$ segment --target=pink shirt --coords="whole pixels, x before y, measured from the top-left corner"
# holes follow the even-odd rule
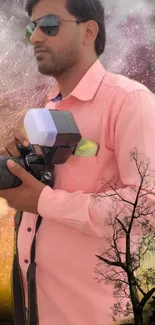
[[[102,192],[109,190],[102,186],[102,179],[111,180],[113,177],[118,180],[118,186],[128,196],[130,191],[128,186],[134,184],[136,177],[136,170],[130,159],[129,155],[133,147],[137,147],[144,155],[149,156],[155,170],[155,97],[145,86],[119,75],[105,71],[98,59],[80,82],[74,91],[69,96],[58,103],[48,102],[47,107],[51,109],[67,110],[72,112],[83,138],[95,141],[100,147],[97,157],[77,157],[73,156],[63,165],[56,167],[55,180],[55,191],[46,186],[41,194],[38,204],[38,213],[44,218],[37,236],[36,254],[37,272],[37,284],[40,325],[112,325],[111,310],[114,300],[112,286],[96,282],[94,269],[98,261],[95,255],[99,253],[104,240],[103,238],[106,233],[105,221],[107,217],[107,212],[112,205],[111,198],[104,198],[100,204],[94,204],[91,193]],[[32,241],[37,217],[31,214],[24,213],[18,238],[20,260],[26,297],[27,293],[26,273],[29,264],[25,260],[29,260]],[[50,96],[54,97],[59,93],[53,89]]]

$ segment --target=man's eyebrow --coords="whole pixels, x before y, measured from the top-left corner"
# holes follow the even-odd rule
[[[42,16],[38,18],[35,20],[34,21],[31,17],[30,21],[32,22],[35,22],[41,19],[42,18],[48,16],[46,15],[44,16]]]
[[[52,13],[48,14],[47,14],[36,19],[37,20],[32,20],[32,18],[30,18],[31,23],[32,22],[35,22],[45,17],[49,16],[53,16],[57,18],[61,18],[60,19],[62,18],[57,14]]]

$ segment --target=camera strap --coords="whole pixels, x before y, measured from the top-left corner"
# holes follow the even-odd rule
[[[37,219],[35,233],[31,248],[30,257],[30,262],[27,273],[28,291],[28,311],[26,311],[25,301],[25,297],[19,260],[18,247],[18,233],[20,226],[22,218],[22,212],[17,212],[15,219],[15,248],[13,266],[12,284],[13,294],[14,319],[15,325],[39,325],[38,312],[37,299],[36,276],[36,264],[35,260],[36,242],[36,238],[37,232],[40,226],[43,218],[39,215]]]

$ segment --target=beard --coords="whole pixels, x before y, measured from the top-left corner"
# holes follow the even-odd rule
[[[44,75],[49,76],[51,76],[55,78],[59,77],[64,74],[75,66],[79,59],[80,55],[79,56],[79,51],[77,45],[74,44],[72,47],[69,47],[65,49],[59,54],[54,53],[51,51],[44,52],[36,54],[36,58],[39,72]]]

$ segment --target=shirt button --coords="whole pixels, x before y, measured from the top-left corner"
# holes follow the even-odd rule
[[[33,230],[29,227],[28,229],[27,227],[27,231],[30,232]]]
[[[30,262],[26,259],[25,258],[24,263],[28,264]]]

